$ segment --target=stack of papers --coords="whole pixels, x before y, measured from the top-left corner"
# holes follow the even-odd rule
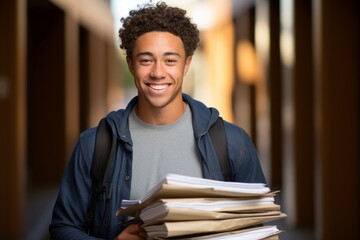
[[[207,236],[198,237],[186,238],[181,238],[184,240],[253,240],[257,239],[268,240],[275,240],[280,238],[278,236],[280,232],[276,226],[265,226],[263,227],[255,227],[246,229],[223,233],[207,235]]]
[[[140,200],[124,200],[121,206],[116,215],[131,216],[142,220],[142,228],[146,231],[148,239],[163,239],[167,238],[176,239],[276,239],[280,232],[275,226],[271,226],[257,227],[261,224],[287,216],[280,211],[280,206],[274,203],[274,197],[277,192],[270,192],[270,190],[265,184],[255,183],[227,182],[170,174],[146,194],[144,198]]]

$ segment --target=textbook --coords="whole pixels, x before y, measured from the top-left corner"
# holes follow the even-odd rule
[[[143,198],[138,200],[123,200],[120,207],[117,212],[117,215],[133,217],[133,220],[140,221],[142,227],[146,233],[146,239],[244,239],[277,239],[280,232],[275,226],[269,226],[259,228],[259,225],[281,218],[286,217],[286,214],[282,213],[279,205],[274,203],[274,198],[277,192],[272,192],[265,184],[257,183],[226,182],[185,176],[173,174],[169,174],[153,188],[145,194]]]

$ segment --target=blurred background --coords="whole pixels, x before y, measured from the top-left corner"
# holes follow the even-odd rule
[[[359,0],[199,0],[164,0],[170,5],[185,8],[201,31],[201,45],[195,54],[190,71],[186,76],[184,91],[211,106],[218,108],[223,118],[241,126],[249,133],[256,147],[271,190],[280,190],[277,200],[288,217],[276,223],[283,231],[280,239],[355,239],[359,238],[359,135],[359,70]],[[121,17],[127,16],[128,11],[145,1],[117,0],[0,0],[0,190],[0,239],[24,239],[35,240],[48,239],[47,230],[62,173],[80,132],[97,125],[98,121],[110,111],[123,107],[136,94],[117,35]]]

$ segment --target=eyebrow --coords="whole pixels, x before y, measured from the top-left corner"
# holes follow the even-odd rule
[[[141,52],[135,55],[137,56],[134,57],[145,56],[154,56],[154,54],[150,52]],[[176,52],[166,52],[162,55],[166,56],[170,56],[174,55],[180,57],[182,56],[178,53]]]

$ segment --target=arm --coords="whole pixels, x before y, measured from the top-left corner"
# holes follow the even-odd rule
[[[67,239],[65,240],[78,239],[84,239],[92,240],[99,239],[88,235],[88,228],[85,222],[91,189],[90,168],[90,162],[86,160],[81,149],[80,139],[75,147],[64,173],[59,192],[54,208],[52,220],[49,230],[50,230],[51,239],[58,240]]]
[[[76,145],[69,161],[66,167],[61,183],[57,200],[54,207],[52,221],[49,229],[50,231],[51,239],[57,240],[82,239],[91,240],[102,239],[88,235],[89,229],[86,223],[87,210],[89,205],[92,183],[90,175],[91,163],[95,141],[95,131],[90,130],[82,134]],[[140,229],[140,225],[134,226],[131,225],[121,232],[116,238],[117,240],[126,239],[141,239]],[[121,231],[120,227],[117,231]],[[109,231],[108,234],[112,235]]]
[[[226,123],[227,133],[228,152],[234,180],[240,182],[267,183],[264,174],[255,148],[250,138],[246,132],[241,128],[232,124]]]

